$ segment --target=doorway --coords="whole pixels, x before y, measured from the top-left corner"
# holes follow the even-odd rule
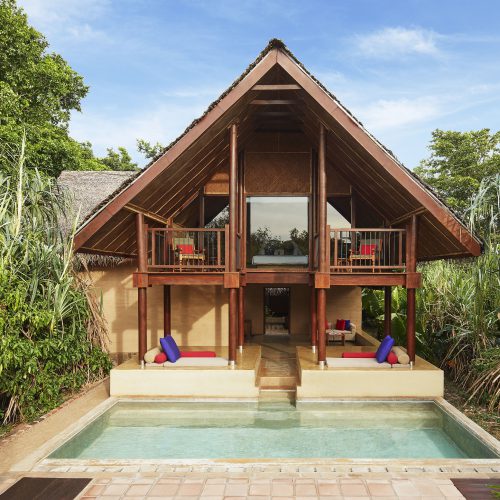
[[[264,335],[279,335],[286,336],[290,335],[290,288],[286,287],[264,287]]]

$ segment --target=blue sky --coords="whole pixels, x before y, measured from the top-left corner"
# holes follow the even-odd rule
[[[73,114],[70,130],[75,139],[92,141],[96,154],[103,155],[107,147],[126,146],[141,166],[146,162],[136,151],[136,138],[167,144],[180,134],[246,67],[273,37],[281,38],[298,58],[362,121],[369,130],[411,168],[428,154],[427,147],[433,129],[469,130],[483,128],[500,129],[500,2],[493,0],[344,0],[340,1],[244,0],[234,1],[170,0],[18,0],[27,12],[31,23],[46,35],[52,50],[59,52],[90,86],[89,94],[82,104],[82,113]]]

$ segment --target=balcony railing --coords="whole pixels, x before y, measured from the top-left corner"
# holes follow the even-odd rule
[[[369,229],[349,228],[347,229],[330,229],[330,266],[331,272],[405,272],[405,229]]]
[[[224,272],[228,259],[228,246],[226,242],[228,238],[228,227],[219,229],[191,228],[148,228],[148,267],[151,272],[174,272],[179,271]]]

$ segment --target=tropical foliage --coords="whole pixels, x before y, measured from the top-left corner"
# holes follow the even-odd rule
[[[68,214],[68,207],[51,178],[36,170],[26,169],[24,143],[21,151],[15,155],[4,154],[2,159],[4,167],[0,174],[0,419],[5,423],[31,419],[57,406],[70,393],[93,381],[102,378],[111,367],[106,351],[106,330],[98,304],[90,291],[90,286],[83,274],[76,272],[72,250],[72,233],[66,234],[61,228],[67,226],[61,214]]]
[[[488,404],[491,409],[500,410],[500,240],[500,174],[483,180],[467,211],[470,227],[479,231],[483,237],[485,246],[484,255],[476,259],[457,261],[439,261],[425,264],[420,267],[423,277],[423,284],[417,295],[417,353],[446,369],[453,379],[469,391],[470,396]],[[405,292],[400,289],[393,289],[392,328],[398,343],[405,344],[406,301]],[[368,321],[373,321],[381,333],[383,326],[383,291],[364,290],[364,306]]]
[[[81,102],[90,89],[84,84],[83,79],[59,54],[48,52],[48,42],[42,34],[29,25],[24,11],[16,5],[15,0],[0,0],[0,144],[18,145],[26,132],[26,166],[38,169],[56,178],[62,170],[80,170],[135,169],[136,165],[131,162],[127,152],[120,149],[119,153],[109,152],[103,159],[95,158],[90,142],[80,143],[69,136],[68,128],[71,112],[80,111]],[[7,160],[0,156],[0,169],[8,167]]]

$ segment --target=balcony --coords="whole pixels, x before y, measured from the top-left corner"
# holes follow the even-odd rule
[[[326,246],[328,252],[327,259],[330,263],[330,272],[335,273],[401,273],[405,272],[405,241],[406,231],[402,229],[377,229],[343,228],[341,229],[330,229],[330,244]]]

